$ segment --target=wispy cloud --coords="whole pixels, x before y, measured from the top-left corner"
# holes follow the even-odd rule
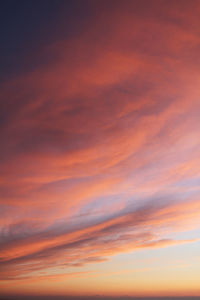
[[[61,41],[52,36],[52,45],[45,45],[42,50],[47,56],[53,53],[54,59],[31,72],[23,72],[6,81],[1,85],[0,108],[1,119],[0,180],[0,280],[27,279],[40,276],[38,272],[54,268],[61,271],[57,275],[49,274],[49,278],[62,276],[62,270],[69,267],[82,267],[87,264],[104,262],[114,255],[146,248],[157,248],[198,241],[198,237],[189,239],[176,239],[168,237],[174,233],[199,227],[200,205],[199,197],[200,167],[200,144],[199,115],[200,110],[199,43],[199,13],[200,7],[197,1],[170,4],[166,1],[151,1],[151,6],[145,1],[145,7],[137,1],[117,1],[114,6],[104,6],[104,2],[96,4],[95,17],[78,36],[73,35]],[[78,276],[79,271],[68,276]]]

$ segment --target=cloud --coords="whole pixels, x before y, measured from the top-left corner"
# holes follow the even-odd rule
[[[127,1],[125,6],[121,1],[117,1],[114,8],[109,5],[97,4],[95,18],[80,35],[69,37],[60,41],[52,36],[52,44],[41,49],[47,56],[53,53],[54,59],[31,72],[22,72],[1,85],[0,111],[1,117],[0,186],[1,197],[0,248],[1,279],[10,280],[33,276],[30,272],[38,272],[55,266],[60,269],[105,261],[112,255],[147,248],[161,247],[195,241],[195,239],[181,240],[170,239],[165,234],[199,227],[199,140],[200,82],[198,65],[199,59],[199,4],[195,0],[189,9],[186,1],[176,2],[171,6],[165,0],[162,7],[154,0],[151,7],[145,2],[145,6],[136,1]]]
[[[62,223],[62,230],[60,229],[43,232],[25,234],[27,228],[21,229],[24,235],[17,237],[16,233],[19,227],[18,223],[13,229],[9,239],[1,243],[2,254],[0,262],[2,272],[1,279],[5,278],[5,273],[9,277],[17,279],[23,278],[23,274],[50,268],[56,265],[57,268],[82,266],[89,263],[106,261],[107,257],[120,253],[133,251],[143,248],[157,248],[186,243],[194,242],[198,239],[184,240],[176,240],[163,238],[163,229],[165,233],[175,230],[175,231],[184,230],[184,226],[193,219],[199,220],[200,206],[199,201],[194,201],[190,203],[168,204],[159,206],[152,203],[131,212],[124,212],[123,210],[115,216],[104,221],[100,221],[96,224],[89,224],[83,228],[69,230],[68,224],[65,225],[66,229],[63,231],[64,225]]]

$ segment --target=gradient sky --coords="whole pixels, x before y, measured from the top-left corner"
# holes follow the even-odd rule
[[[194,0],[53,0],[3,0],[0,9],[1,60],[0,77],[0,126],[0,290],[2,294],[61,295],[90,296],[94,295],[119,296],[200,296],[200,0]]]

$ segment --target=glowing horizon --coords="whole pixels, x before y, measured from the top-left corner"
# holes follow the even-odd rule
[[[13,6],[6,6],[3,53],[2,78],[0,98],[1,133],[0,206],[0,289],[2,294],[59,295],[92,296],[200,296],[200,117],[200,73],[199,69],[200,19],[200,1],[169,1],[161,0],[55,1],[19,1]]]

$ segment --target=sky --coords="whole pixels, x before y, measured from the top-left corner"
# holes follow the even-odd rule
[[[200,296],[200,87],[200,0],[194,0],[31,0],[3,0],[0,4],[0,129],[0,296],[16,299],[21,295],[43,299],[49,295],[56,297],[91,297],[101,299],[133,297],[168,297]]]

